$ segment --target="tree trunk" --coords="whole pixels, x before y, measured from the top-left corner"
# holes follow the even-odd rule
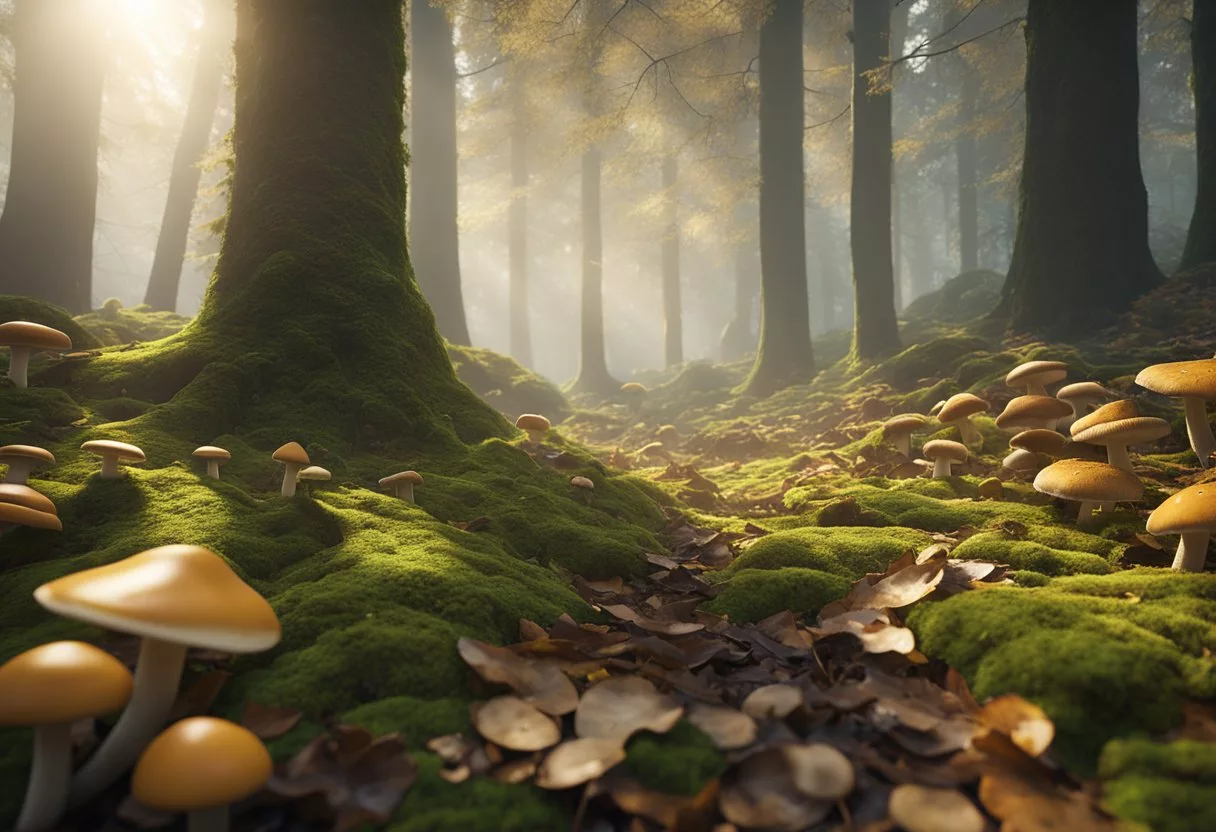
[[[103,22],[92,0],[17,0],[11,24],[15,60],[13,84],[13,119],[10,172],[0,227],[0,291],[7,294],[28,295],[80,314],[91,308],[93,246],[98,178],[98,152],[105,57],[101,46]]]
[[[1216,261],[1216,3],[1211,0],[1195,0],[1192,18],[1191,40],[1193,67],[1193,85],[1195,96],[1197,161],[1197,191],[1194,211],[1181,264],[1181,268],[1189,268],[1203,263]]]
[[[961,76],[960,83],[960,116],[955,145],[958,186],[958,216],[960,272],[975,271],[979,266],[978,195],[977,151],[976,141],[971,122],[975,119],[978,94],[979,78],[975,71],[968,67],[960,56],[956,56]]]
[[[510,167],[512,190],[508,218],[510,343],[510,354],[521,364],[528,367],[532,366],[532,351],[530,327],[530,311],[528,303],[527,194],[529,183],[528,148],[528,123],[523,73],[513,73],[508,81],[512,86],[512,122],[510,140]]]
[[[166,203],[144,303],[159,311],[175,311],[181,276],[201,174],[199,164],[208,149],[223,76],[223,61],[230,44],[231,34],[227,7],[214,0],[203,4],[203,24],[200,33],[199,51],[183,126],[175,152]]]
[[[738,242],[734,248],[734,316],[723,331],[720,343],[722,362],[738,361],[756,348],[756,337],[752,328],[752,321],[757,295],[756,249],[753,241]]]
[[[997,315],[1009,318],[1013,330],[1077,337],[1098,328],[1162,280],[1148,247],[1147,197],[1140,166],[1138,125],[1137,0],[1030,0],[1027,14],[1026,135],[1015,249]]]
[[[427,0],[411,0],[411,44],[412,74],[410,183],[414,195],[409,206],[409,239],[414,270],[424,295],[433,309],[442,335],[455,344],[470,345],[462,295],[459,256],[458,211],[458,164],[456,118],[457,79],[452,28],[443,9],[431,5]]]
[[[775,0],[772,13],[761,25],[759,45],[760,240],[762,303],[760,341],[754,367],[745,385],[748,392],[762,396],[784,386],[809,381],[815,372],[811,342],[805,244],[805,197],[803,144],[804,122],[802,31],[803,17],[802,0]]]
[[[580,368],[572,389],[578,392],[590,392],[606,395],[615,391],[620,385],[609,373],[606,362],[602,285],[603,281],[602,206],[601,198],[602,156],[598,148],[593,147],[583,153],[581,167],[582,278]]]
[[[897,312],[903,309],[910,300],[904,278],[902,226],[902,196],[901,192],[898,161],[892,156],[892,192],[891,225],[894,297],[895,308]],[[896,2],[891,11],[891,29],[889,50],[889,60],[898,59],[903,53],[903,46],[906,39],[912,2]],[[892,135],[895,140],[894,118],[895,106],[895,95],[899,86],[896,82],[896,74],[900,71],[898,67],[892,70],[892,98],[893,120]]]
[[[665,195],[666,221],[661,253],[664,320],[665,364],[668,368],[683,364],[680,248],[681,242],[678,209],[678,162],[676,156],[667,156],[662,163],[662,185]]]
[[[900,344],[895,312],[891,227],[892,165],[892,115],[890,91],[871,95],[868,72],[880,68],[889,52],[889,0],[853,0],[853,91],[852,100],[853,156],[850,217],[850,232],[855,302],[853,353],[861,359],[881,358],[899,350]]]

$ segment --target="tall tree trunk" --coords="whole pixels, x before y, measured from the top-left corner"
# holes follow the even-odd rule
[[[724,329],[720,342],[722,362],[730,362],[738,360],[756,348],[756,337],[752,327],[752,320],[758,293],[758,273],[754,241],[741,241],[734,246],[733,268],[734,272],[734,299],[733,304],[734,316]]]
[[[784,386],[809,381],[815,371],[811,342],[805,244],[805,193],[803,147],[804,118],[802,33],[803,17],[802,0],[775,0],[771,15],[762,23],[759,40],[759,111],[761,304],[760,341],[754,366],[745,386],[750,393],[763,395]]]
[[[1192,18],[1191,39],[1196,120],[1197,176],[1197,190],[1195,204],[1181,266],[1187,268],[1206,262],[1216,261],[1216,3],[1211,0],[1195,0]]]
[[[1138,125],[1137,0],[1029,0],[1027,16],[1026,135],[1015,249],[997,315],[1009,318],[1013,329],[1076,337],[1099,327],[1162,279],[1148,247],[1147,197],[1140,166]]]
[[[17,0],[12,21],[12,39],[15,55],[10,173],[0,226],[0,292],[31,296],[77,313],[91,309],[93,249],[98,178],[98,153],[104,70],[103,27],[96,4],[88,0]]]
[[[892,115],[890,90],[871,95],[868,72],[879,69],[889,52],[889,0],[853,0],[853,87],[852,104],[853,150],[850,227],[855,303],[853,353],[861,359],[879,358],[896,352],[900,347],[895,311],[893,266],[891,236],[892,156]]]
[[[204,3],[198,56],[183,126],[175,152],[164,213],[144,301],[155,310],[175,312],[181,276],[201,174],[199,165],[209,146],[213,122],[222,83],[224,57],[230,45],[231,30],[227,6],[215,0]]]
[[[891,181],[892,193],[891,224],[894,298],[896,312],[902,310],[911,298],[907,296],[909,287],[905,285],[904,274],[902,228],[902,196],[900,182],[898,161],[893,155]],[[894,60],[902,56],[909,23],[910,11],[913,3],[896,1],[891,13],[891,28],[888,60]],[[895,141],[894,117],[895,110],[895,94],[900,90],[896,78],[900,70],[898,66],[892,70],[892,99],[893,119],[892,136]]]
[[[524,366],[532,366],[532,352],[528,290],[527,191],[529,184],[528,145],[528,122],[523,74],[515,71],[507,81],[512,85],[512,122],[510,140],[510,165],[512,192],[508,217],[510,345],[511,355]]]
[[[958,186],[958,216],[960,272],[970,272],[979,268],[978,192],[977,153],[976,141],[971,122],[975,119],[979,81],[975,71],[968,67],[961,56],[956,56],[961,76],[960,83],[960,122],[955,142]]]
[[[457,79],[453,33],[444,11],[425,0],[410,0],[411,14],[412,98],[410,183],[414,193],[409,205],[409,238],[413,265],[420,285],[435,314],[441,334],[451,342],[466,345],[470,343],[463,302],[459,256],[458,211],[458,163],[456,122]]]
[[[678,207],[678,162],[676,156],[668,156],[662,162],[662,185],[665,195],[666,221],[661,253],[664,320],[665,363],[668,368],[683,363],[683,335],[682,322],[680,250],[681,242]]]
[[[572,386],[573,391],[590,392],[606,395],[616,390],[620,385],[609,373],[606,362],[605,337],[603,309],[602,174],[602,153],[597,147],[591,147],[582,154],[581,169],[582,278],[580,360],[579,372]]]

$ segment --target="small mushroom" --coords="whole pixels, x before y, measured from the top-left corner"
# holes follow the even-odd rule
[[[1212,532],[1216,530],[1216,483],[1206,482],[1190,486],[1172,495],[1149,515],[1146,528],[1149,533],[1155,535],[1177,534],[1181,537],[1171,568],[1184,572],[1203,572],[1205,566],[1209,542]]]
[[[1020,449],[1034,453],[1055,457],[1063,456],[1069,443],[1067,438],[1055,431],[1041,428],[1033,428],[1021,432],[1012,437],[1009,442],[1009,447],[1016,450]]]
[[[1019,448],[1014,450],[1003,459],[1001,467],[1009,471],[1025,473],[1036,472],[1045,465],[1043,458],[1035,452]]]
[[[25,484],[32,470],[41,467],[46,464],[55,464],[56,460],[51,452],[34,446],[22,445],[10,445],[0,447],[0,462],[8,466],[4,481],[17,484]]]
[[[621,385],[620,390],[626,401],[630,403],[635,416],[639,413],[648,391],[644,384],[637,382],[627,382]]]
[[[142,637],[131,701],[112,730],[74,778],[70,800],[74,806],[93,798],[121,776],[166,722],[177,695],[187,650],[192,646],[234,653],[251,653],[269,649],[279,642],[281,631],[277,616],[263,597],[242,581],[218,554],[198,546],[172,545],[151,549],[113,563],[69,575],[43,585],[33,592],[36,601],[52,613],[94,625]]]
[[[1080,502],[1077,525],[1084,525],[1091,520],[1094,507],[1099,504],[1111,504],[1121,501],[1134,501],[1139,499],[1143,491],[1143,485],[1135,475],[1106,463],[1077,459],[1064,459],[1053,463],[1040,471],[1033,482],[1034,488],[1041,493],[1061,499]]]
[[[1151,417],[1136,417],[1095,424],[1073,434],[1073,441],[1080,443],[1105,446],[1110,464],[1130,472],[1134,469],[1127,451],[1128,446],[1155,441],[1169,435],[1171,429],[1169,423],[1162,419]]]
[[[35,727],[33,761],[22,811],[16,823],[15,832],[41,832],[55,827],[66,808],[72,767],[72,724],[80,720],[100,716],[122,709],[131,697],[133,683],[131,673],[113,656],[91,645],[74,641],[61,641],[41,645],[16,656],[0,667],[0,725]]]
[[[231,460],[231,453],[224,449],[216,446],[205,445],[198,448],[193,452],[192,456],[205,461],[207,466],[207,476],[216,479],[220,479],[220,466]]]
[[[1198,457],[1201,468],[1212,467],[1212,455],[1216,450],[1216,439],[1207,416],[1206,401],[1216,399],[1216,358],[1199,360],[1169,363],[1150,366],[1137,375],[1135,383],[1151,391],[1168,396],[1182,398],[1189,440],[1192,448]]]
[[[1114,393],[1096,382],[1087,381],[1070,384],[1060,388],[1056,393],[1056,398],[1069,404],[1073,411],[1072,416],[1061,419],[1057,426],[1062,430],[1068,427],[1071,423],[1087,414],[1090,408],[1098,405],[1114,397]]]
[[[663,442],[659,441],[655,441],[643,446],[638,452],[639,457],[654,464],[663,464],[671,461],[671,455],[666,449]]]
[[[308,455],[302,446],[296,442],[288,442],[277,449],[272,455],[272,459],[283,463],[285,467],[281,490],[281,496],[290,497],[295,494],[298,474],[301,469],[311,464]]]
[[[423,482],[423,477],[415,471],[409,470],[380,479],[378,484],[383,488],[391,488],[396,497],[410,503],[414,503],[414,488]]]
[[[535,414],[523,414],[517,418],[515,424],[516,428],[526,431],[530,442],[537,444],[541,443],[545,435],[551,428],[551,423],[549,419],[541,415]]]
[[[0,534],[5,533],[20,525],[58,531],[62,531],[62,524],[57,515],[57,510],[53,502],[44,495],[27,486],[10,483],[0,483]]]
[[[675,445],[679,443],[681,437],[677,428],[673,425],[668,424],[660,427],[657,432],[657,439],[667,445]]]
[[[969,454],[967,447],[961,443],[948,440],[933,440],[924,444],[922,451],[927,459],[931,460],[934,464],[932,478],[945,478],[951,476],[952,464],[965,462]]]
[[[883,426],[883,437],[894,445],[897,451],[907,457],[911,457],[911,438],[914,432],[924,427],[927,421],[924,417],[918,414],[898,414],[887,420]]]
[[[8,346],[10,350],[10,360],[8,376],[17,388],[27,388],[28,359],[34,352],[45,351],[65,352],[72,349],[72,343],[70,337],[61,331],[36,323],[21,321],[13,321],[0,324],[0,346]]]
[[[139,448],[131,444],[109,440],[91,440],[82,444],[80,449],[101,457],[102,463],[100,474],[101,478],[117,478],[121,475],[119,466],[121,462],[144,462],[146,458],[144,452]]]
[[[131,784],[132,794],[139,803],[156,810],[188,813],[188,832],[228,832],[231,806],[260,790],[270,778],[274,765],[268,751],[259,738],[248,729],[225,720],[206,716],[184,719],[174,724],[154,739],[143,753],[134,770]]]
[[[332,475],[330,471],[320,466],[310,466],[301,470],[297,475],[297,482],[325,482],[332,480]]]
[[[593,481],[586,477],[580,476],[575,476],[570,479],[570,484],[582,494],[585,501],[588,505],[590,504],[595,486]]]
[[[978,496],[982,499],[1000,500],[1003,496],[1003,482],[997,477],[989,477],[980,482],[978,486]]]
[[[1004,410],[996,419],[997,426],[1002,429],[1021,429],[1038,428],[1054,430],[1058,419],[1071,415],[1071,407],[1066,403],[1050,396],[1033,394],[1014,398],[1009,401]]]
[[[1064,362],[1036,360],[1022,363],[1008,373],[1005,379],[1006,385],[1014,388],[1025,387],[1028,395],[1047,396],[1046,385],[1053,384],[1066,379],[1068,369]]]
[[[988,402],[970,393],[961,393],[950,397],[936,415],[939,421],[945,425],[957,427],[962,441],[964,445],[973,445],[982,443],[982,438],[972,423],[971,418],[980,413],[986,412],[989,408]]]
[[[930,416],[937,416],[946,403],[946,400],[939,400],[930,408],[929,413]]]

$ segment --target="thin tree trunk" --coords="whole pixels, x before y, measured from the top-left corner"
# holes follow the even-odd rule
[[[1181,265],[1185,269],[1206,262],[1216,261],[1216,3],[1212,0],[1195,0],[1192,18],[1191,40],[1193,69],[1193,86],[1195,94],[1197,169],[1197,188],[1195,204]]]
[[[960,122],[955,144],[958,186],[958,215],[960,272],[970,272],[979,268],[978,191],[977,154],[976,141],[971,124],[975,116],[978,94],[978,76],[958,55],[958,65],[961,71]]]
[[[602,233],[602,155],[598,148],[592,147],[583,153],[581,167],[582,280],[580,365],[578,375],[572,387],[574,391],[610,394],[620,385],[609,373],[606,362],[603,304]]]
[[[1147,197],[1140,166],[1138,121],[1137,0],[1029,0],[1027,16],[1026,135],[1015,248],[1001,303],[994,314],[1009,318],[1012,329],[1076,337],[1100,327],[1162,279],[1148,247]]]
[[[227,7],[214,0],[204,3],[198,56],[183,126],[175,152],[166,202],[144,302],[156,310],[175,312],[181,276],[201,174],[199,166],[210,144],[212,126],[222,84],[224,57],[230,45],[231,33]]]
[[[524,366],[532,366],[532,353],[529,306],[528,302],[527,191],[529,184],[528,145],[528,123],[522,73],[513,73],[508,82],[512,85],[512,117],[510,162],[512,190],[508,220],[510,334],[510,354]]]
[[[902,196],[901,192],[898,160],[892,155],[892,193],[891,226],[894,295],[895,307],[897,312],[903,309],[909,301],[910,288],[904,279],[902,227]],[[891,13],[891,32],[888,60],[898,59],[903,53],[903,47],[906,39],[912,2],[896,2]],[[895,141],[895,101],[899,88],[896,78],[900,71],[898,67],[892,70],[892,102],[893,118],[892,136]]]
[[[661,253],[664,320],[665,364],[669,368],[683,363],[683,337],[682,322],[680,249],[681,243],[678,209],[678,162],[676,156],[667,156],[662,163],[662,185],[665,195],[666,221]]]
[[[98,150],[105,60],[99,32],[103,26],[93,0],[17,0],[11,25],[15,60],[13,87],[13,119],[10,172],[0,229],[0,293],[32,296],[79,314],[91,308],[93,246],[98,178]]]
[[[459,257],[458,210],[458,162],[456,121],[457,79],[452,28],[443,9],[432,5],[426,0],[411,0],[412,113],[410,178],[413,192],[409,208],[409,237],[415,276],[433,310],[442,335],[453,343],[468,345],[470,341],[463,303]]]
[[[759,73],[760,95],[759,131],[761,180],[759,197],[762,304],[760,339],[755,364],[745,386],[750,393],[763,395],[784,386],[809,381],[815,372],[810,334],[805,235],[805,197],[803,143],[804,122],[803,77],[802,0],[775,0],[771,15],[761,24]]]
[[[890,91],[871,95],[868,71],[879,69],[889,52],[889,0],[853,0],[853,93],[852,97],[853,151],[850,228],[855,304],[853,351],[861,359],[879,358],[898,351],[900,344],[895,312],[891,227],[892,113]]]

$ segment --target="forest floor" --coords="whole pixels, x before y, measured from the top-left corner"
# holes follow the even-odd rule
[[[211,712],[248,722],[286,765],[270,789],[238,811],[238,828],[287,829],[290,811],[350,830],[391,810],[390,830],[494,830],[593,829],[713,829],[723,812],[741,828],[899,829],[894,790],[910,785],[953,791],[992,828],[1044,829],[1043,813],[1081,830],[1117,828],[1105,813],[1162,832],[1216,827],[1216,572],[1183,575],[1167,570],[1175,541],[1145,534],[1145,515],[1177,488],[1208,479],[1187,447],[1180,408],[1133,385],[1135,373],[1153,362],[1211,357],[1216,349],[1216,272],[1172,280],[1099,337],[1073,345],[1004,341],[975,315],[991,305],[997,283],[989,273],[968,274],[907,310],[903,353],[872,366],[850,364],[839,334],[815,342],[822,373],[811,383],[758,400],[734,394],[748,365],[690,364],[672,373],[641,374],[648,393],[631,401],[568,400],[552,385],[488,350],[451,348],[460,378],[503,413],[544,412],[555,424],[542,442],[491,440],[454,454],[399,459],[307,448],[335,477],[281,499],[270,451],[294,435],[198,437],[233,452],[220,482],[200,477],[186,443],[132,427],[159,404],[95,385],[58,387],[54,362],[36,363],[30,389],[0,388],[0,444],[22,442],[52,449],[59,462],[30,480],[57,504],[63,533],[18,528],[0,539],[0,661],[53,638],[85,638],[130,660],[133,641],[51,616],[30,595],[44,581],[167,543],[195,543],[222,553],[277,609],[284,641],[265,655],[194,654],[177,713]],[[1024,477],[1005,478],[999,499],[979,499],[979,483],[997,471],[1009,437],[981,416],[982,447],[948,479],[920,479],[882,438],[881,422],[968,390],[988,399],[995,414],[1015,395],[1002,378],[1016,364],[1040,357],[1069,363],[1069,381],[1096,380],[1172,423],[1173,434],[1134,457],[1146,494],[1080,532],[1070,507],[1037,494]],[[0,299],[3,319],[37,320],[70,332],[83,363],[174,332],[185,320],[127,309],[69,319],[19,299]],[[856,777],[836,793],[811,797],[797,785],[800,762],[781,749],[809,740],[844,750]],[[0,827],[15,814],[30,756],[27,732],[0,732]],[[134,809],[121,784],[64,828],[156,828],[168,819]],[[79,443],[100,437],[135,442],[149,457],[119,480],[100,480]],[[379,492],[376,479],[410,467],[425,476],[413,506]],[[486,700],[507,688],[526,701],[508,736]],[[967,811],[934,791],[937,810],[955,812],[935,829],[969,828]],[[548,759],[528,747],[548,748],[564,730],[608,742],[567,741]],[[79,734],[81,754],[106,728],[100,722]],[[568,484],[577,475],[595,482],[589,497]],[[957,438],[951,428],[916,438]]]

